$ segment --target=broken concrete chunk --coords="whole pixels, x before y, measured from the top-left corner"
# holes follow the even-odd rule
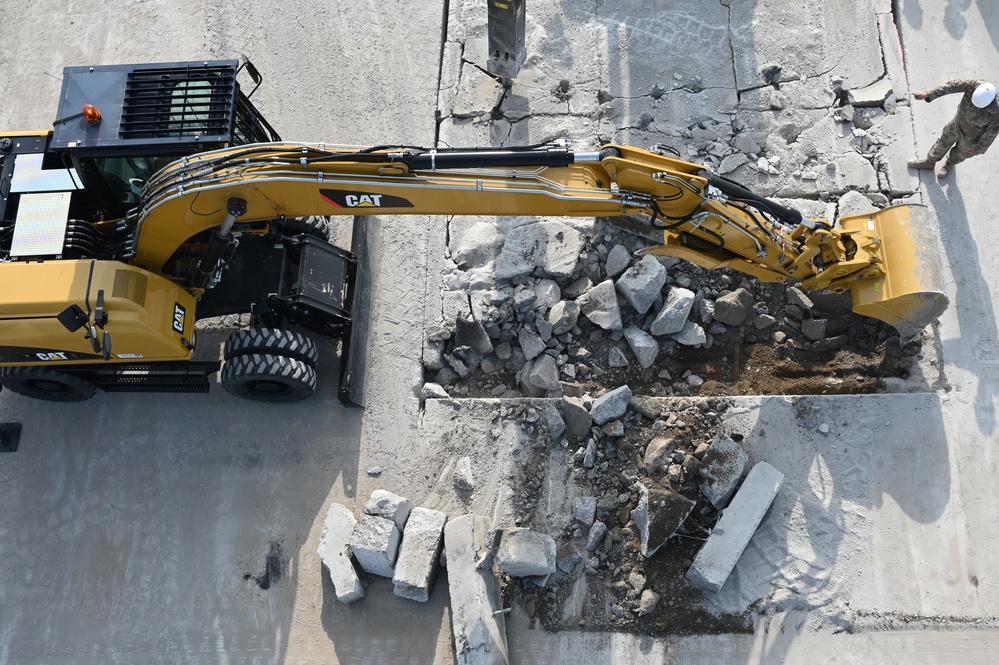
[[[466,491],[473,491],[475,488],[470,457],[464,456],[457,461],[453,475],[453,483],[455,488]]]
[[[631,399],[630,406],[645,417],[651,420],[658,418],[662,412],[662,408],[661,404],[657,398],[643,395],[633,395]]]
[[[638,616],[644,616],[653,612],[657,607],[659,600],[659,594],[650,589],[642,590],[638,608]]]
[[[603,539],[607,531],[607,527],[605,523],[601,521],[594,521],[588,532],[587,539],[587,551],[593,551],[598,547]]]
[[[469,347],[473,349],[481,355],[483,355],[493,352],[493,347],[492,342],[481,323],[476,320],[469,320],[459,316],[456,320],[454,342],[456,347]]]
[[[550,436],[554,440],[559,438],[566,432],[566,425],[564,420],[557,407],[553,405],[549,405],[545,410],[542,415],[548,428]]]
[[[667,295],[665,304],[652,323],[649,330],[651,334],[657,336],[676,333],[681,331],[688,317],[694,302],[695,294],[688,289],[677,287],[672,287]]]
[[[612,248],[608,254],[605,266],[605,270],[607,278],[614,278],[621,274],[628,268],[631,258],[630,252],[622,244],[617,244]]]
[[[559,373],[555,358],[547,354],[541,354],[534,363],[529,375],[529,380],[532,385],[540,389],[547,391],[560,390]]]
[[[702,459],[698,474],[705,479],[701,486],[701,491],[716,509],[724,508],[746,470],[748,463],[748,455],[739,444],[726,434],[718,433]]]
[[[524,328],[519,331],[518,338],[520,346],[526,360],[533,360],[545,350],[546,344],[539,335],[531,332]]]
[[[559,286],[554,280],[548,279],[542,279],[534,286],[535,296],[534,307],[548,309],[561,300],[561,292]]]
[[[637,506],[631,512],[631,516],[638,528],[642,555],[647,558],[653,556],[677,530],[691,513],[696,503],[688,498],[669,490],[648,489],[638,482],[639,498]]]
[[[407,499],[386,490],[379,489],[372,492],[363,510],[364,514],[377,516],[392,520],[402,531],[412,508],[412,503]]]
[[[660,469],[669,463],[672,452],[673,441],[670,437],[660,436],[652,439],[646,447],[643,458],[643,465],[649,473]]]
[[[615,346],[611,346],[608,351],[608,363],[609,367],[616,368],[626,367],[629,365],[629,361],[624,352],[619,348]]]
[[[596,497],[575,497],[572,501],[572,509],[573,519],[577,521],[582,525],[588,528],[593,524],[595,517],[597,502]]]
[[[640,314],[645,314],[659,296],[666,279],[666,270],[658,260],[652,255],[646,255],[636,264],[623,273],[616,283],[617,292]]]
[[[814,307],[812,300],[802,291],[797,286],[792,286],[786,290],[785,295],[788,303],[800,307],[805,310],[810,310]]]
[[[544,221],[517,227],[508,233],[500,253],[495,262],[495,278],[500,281],[507,280],[516,281],[527,277],[540,267],[544,273],[556,278],[569,278],[575,269],[577,258],[582,250],[584,241],[582,235],[575,229],[563,223],[555,221]]]
[[[363,598],[365,594],[366,578],[354,560],[349,545],[350,540],[356,527],[356,521],[351,511],[340,503],[332,503],[327,513],[318,548],[318,553],[322,562],[328,569],[337,599],[344,603],[350,603]]]
[[[598,425],[603,425],[613,420],[623,417],[627,411],[632,395],[629,386],[625,385],[608,392],[593,402],[590,412],[593,422]]]
[[[607,280],[593,287],[577,298],[576,302],[580,306],[582,314],[594,324],[605,330],[621,330],[623,326],[620,309],[613,281]]]
[[[815,341],[823,339],[827,336],[827,320],[823,319],[806,319],[801,322],[801,333],[810,341]]]
[[[715,526],[711,534],[698,553],[686,576],[694,585],[706,591],[715,592],[720,590],[738,561],[780,489],[784,478],[782,473],[766,462],[760,462],[754,466],[737,493]]]
[[[632,325],[624,331],[625,338],[634,355],[643,369],[647,369],[653,365],[659,352],[659,345],[653,337],[636,326]]]
[[[593,423],[592,417],[585,407],[580,399],[571,397],[566,397],[561,400],[561,411],[570,434],[575,437],[580,437],[585,436],[589,433]]]
[[[443,532],[447,517],[446,513],[421,507],[417,507],[412,510],[403,535],[393,577],[394,595],[420,602],[427,602],[436,579],[443,538]]]
[[[521,528],[503,530],[496,556],[496,562],[500,570],[513,577],[545,576],[554,573],[556,569],[556,545],[552,536]]]
[[[436,383],[429,382],[424,384],[421,390],[421,399],[425,400],[430,399],[445,399],[451,397],[443,387]]]
[[[571,301],[559,301],[552,307],[547,316],[547,321],[552,327],[552,334],[557,336],[567,333],[576,325],[581,309],[578,303]]]
[[[451,604],[451,620],[455,649],[455,658],[458,665],[509,665],[506,631],[499,580],[493,572],[491,565],[483,565],[491,560],[491,532],[489,522],[483,517],[474,514],[447,521],[444,530],[444,541],[448,574],[448,582]]]
[[[705,344],[707,341],[707,336],[703,328],[699,325],[689,320],[686,320],[681,331],[670,335],[674,340],[679,343],[686,346],[695,346],[699,344]]]
[[[401,535],[399,528],[393,520],[377,516],[364,514],[359,519],[350,540],[350,546],[360,566],[369,574],[392,578]]]
[[[753,311],[753,295],[745,289],[740,287],[734,291],[722,295],[715,299],[715,306],[713,316],[714,320],[734,326],[742,325]]]

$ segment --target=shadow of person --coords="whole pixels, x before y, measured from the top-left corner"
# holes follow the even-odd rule
[[[968,24],[964,14],[970,6],[972,0],[948,0],[944,13],[944,25],[950,35],[957,39],[961,39],[967,30]]]
[[[999,50],[999,4],[992,0],[977,0],[978,9],[985,27],[989,34],[994,46]]]
[[[983,379],[980,372],[982,361],[993,354],[999,344],[999,337],[990,289],[982,274],[977,243],[968,222],[966,207],[957,182],[959,165],[948,178],[938,181],[934,179],[925,186],[931,203],[938,217],[942,244],[955,284],[955,292],[951,305],[957,317],[960,337],[949,340],[941,340],[944,356],[948,363],[962,368],[976,377],[975,413],[979,431],[987,435],[994,432],[996,424],[993,406],[994,388],[990,382]]]

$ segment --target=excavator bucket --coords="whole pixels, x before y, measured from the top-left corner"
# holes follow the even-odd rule
[[[853,215],[840,219],[840,225],[845,231],[871,234],[880,241],[880,248],[885,275],[870,279],[862,279],[850,285],[854,312],[884,321],[897,329],[903,341],[911,340],[942,314],[950,302],[943,290],[944,282],[938,248],[937,227],[927,208],[921,205],[898,205],[870,214]]]

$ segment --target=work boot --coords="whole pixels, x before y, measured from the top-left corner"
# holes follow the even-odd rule
[[[938,173],[937,178],[945,178],[950,172],[953,166],[949,161],[945,161],[941,167]]]
[[[934,168],[935,162],[927,159],[919,160],[914,160],[907,161],[907,166],[911,168],[916,169],[929,170]]]

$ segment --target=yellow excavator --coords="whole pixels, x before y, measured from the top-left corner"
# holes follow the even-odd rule
[[[599,216],[644,215],[663,241],[646,252],[680,257],[708,269],[731,268],[770,283],[792,279],[806,289],[851,293],[854,311],[890,323],[906,339],[918,334],[945,310],[932,226],[923,207],[907,205],[830,221],[809,218],[664,150],[605,144],[599,151],[573,152],[565,142],[513,148],[434,149],[394,144],[362,148],[283,141],[248,100],[262,80],[248,61],[207,62],[65,68],[58,115],[51,131],[0,134],[0,380],[7,389],[36,398],[64,401],[86,400],[99,389],[111,391],[208,391],[208,377],[221,369],[221,384],[233,394],[262,401],[285,402],[308,398],[316,386],[317,344],[300,330],[341,340],[340,399],[350,402],[355,370],[350,353],[359,256],[327,241],[331,215],[355,216],[355,242],[363,233],[363,215],[444,215]],[[251,312],[254,328],[231,333],[220,360],[194,362],[196,319]],[[256,87],[245,95],[237,79],[249,76]]]

